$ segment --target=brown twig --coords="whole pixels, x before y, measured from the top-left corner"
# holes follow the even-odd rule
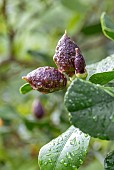
[[[14,54],[13,49],[13,44],[15,36],[15,34],[14,30],[13,30],[8,22],[8,18],[7,7],[7,0],[3,0],[1,12],[3,16],[5,24],[7,30],[7,34],[9,45],[8,50],[9,52],[8,59],[7,59],[3,62],[1,63],[5,63],[11,59],[13,59],[13,55],[14,57],[13,52]]]
[[[4,16],[5,22],[7,20],[6,7],[6,0],[3,0],[3,3],[1,11],[3,16]]]

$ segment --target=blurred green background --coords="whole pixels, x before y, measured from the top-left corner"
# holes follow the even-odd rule
[[[21,78],[24,75],[38,67],[47,65],[56,67],[53,61],[53,57],[56,45],[61,36],[64,34],[64,30],[67,29],[68,34],[79,46],[85,58],[87,65],[99,61],[104,58],[113,53],[114,43],[109,40],[103,35],[100,24],[100,17],[102,12],[105,11],[112,16],[114,15],[113,0],[93,0],[95,1],[87,0],[10,0],[0,0],[0,170],[39,170],[37,162],[37,156],[40,148],[48,142],[62,133],[70,126],[68,115],[63,102],[65,90],[47,95],[44,95],[36,91],[33,91],[25,95],[19,94],[19,87],[25,83]],[[78,169],[83,170],[95,170],[99,167],[99,170],[103,170],[103,160],[107,152],[113,148],[113,143],[92,138],[85,163]],[[45,113],[42,119],[36,119],[32,112],[32,105],[35,99],[38,99],[42,105]]]

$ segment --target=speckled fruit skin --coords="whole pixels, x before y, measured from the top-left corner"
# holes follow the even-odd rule
[[[44,67],[40,67],[27,74],[27,76],[23,76],[22,79],[26,80],[31,86],[34,90],[37,90],[43,93],[49,93],[63,89],[66,85],[67,83],[67,79],[64,74],[61,73],[56,69],[52,67],[46,66]]]
[[[76,54],[74,62],[76,74],[77,73],[83,74],[85,71],[85,66],[86,66],[84,58],[80,52],[78,48],[74,49],[76,50]]]
[[[76,52],[75,53],[75,48],[80,48],[70,39],[71,38],[67,36],[66,31],[65,33],[59,41],[56,47],[55,54],[53,57],[53,59],[58,68],[58,69],[60,72],[64,72],[70,76],[72,77],[75,73],[74,61]],[[80,49],[79,50],[80,52]]]
[[[40,102],[38,101],[40,100],[35,99],[33,102],[32,106],[32,110],[33,116],[37,119],[41,119],[44,115],[44,110]]]
[[[85,67],[86,67],[85,61],[83,56],[80,52],[78,48],[74,49],[76,50],[76,54],[74,62],[75,68],[75,73],[76,77],[83,79],[86,79],[87,75],[88,75]]]

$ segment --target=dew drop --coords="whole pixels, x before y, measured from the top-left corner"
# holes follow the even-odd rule
[[[82,102],[79,104],[84,107],[86,105]]]
[[[76,138],[75,138],[71,140],[70,143],[72,145],[77,145],[77,143]]]
[[[63,158],[60,162],[62,165],[64,162]]]
[[[92,91],[94,91],[94,88],[92,87],[89,89]]]
[[[77,167],[74,165],[72,165],[72,168],[75,169]]]
[[[52,153],[47,153],[46,156],[50,156],[51,154]]]
[[[93,119],[96,123],[97,120],[97,116],[95,116],[97,115],[93,116]]]
[[[71,92],[71,96],[74,97],[76,96],[76,93],[75,92]]]
[[[48,163],[49,162],[45,162],[44,165],[47,165]]]
[[[38,87],[39,86],[43,84],[40,82],[37,83]]]
[[[65,162],[64,165],[66,168],[68,165],[68,163]]]
[[[75,107],[75,104],[73,102],[72,107]]]
[[[67,153],[67,157],[68,159],[72,159],[71,155],[68,151]]]
[[[72,151],[71,155],[74,157],[75,155]]]
[[[60,79],[60,83],[64,82],[63,81],[63,79]]]
[[[51,149],[50,147],[48,151],[51,151]]]
[[[72,101],[73,100],[69,99],[69,103],[72,103]]]
[[[112,115],[108,118],[113,122],[114,122],[114,115]]]
[[[48,160],[49,163],[52,163],[52,159],[50,157]]]
[[[79,135],[82,135],[82,131],[81,132],[80,130]]]
[[[54,147],[55,143],[53,140],[53,145]]]
[[[79,160],[80,164],[84,163],[83,162],[82,159]]]
[[[88,134],[84,134],[85,137],[88,137]]]

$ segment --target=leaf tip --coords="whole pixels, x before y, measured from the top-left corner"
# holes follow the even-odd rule
[[[26,94],[27,93],[33,89],[30,85],[29,83],[26,83],[19,88],[19,92],[22,94]]]

